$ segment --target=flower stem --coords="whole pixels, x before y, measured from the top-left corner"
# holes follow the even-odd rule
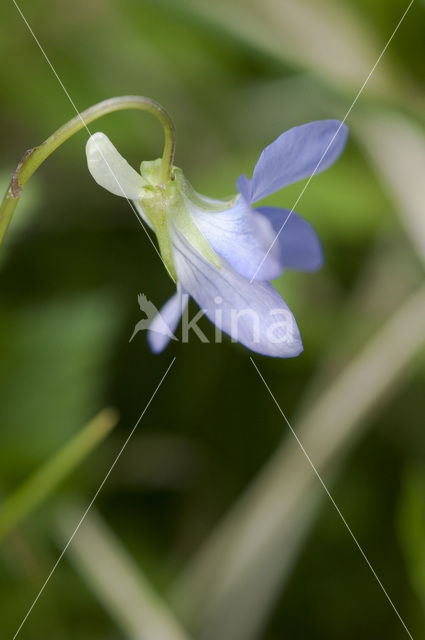
[[[60,128],[39,146],[29,150],[24,154],[17,167],[0,206],[0,246],[2,242],[20,197],[24,185],[43,162],[61,145],[73,135],[100,117],[119,110],[137,109],[149,112],[157,118],[163,126],[165,138],[161,169],[161,178],[164,183],[170,179],[175,149],[175,131],[171,119],[163,107],[153,100],[149,98],[138,96],[122,96],[109,99],[96,104],[76,116]]]

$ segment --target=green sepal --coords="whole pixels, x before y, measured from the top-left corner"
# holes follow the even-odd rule
[[[162,159],[157,159],[152,161],[143,161],[140,166],[140,172],[143,179],[151,186],[156,187],[161,186],[161,169]]]
[[[221,270],[221,264],[217,255],[205,237],[198,228],[192,218],[184,198],[180,192],[178,183],[169,182],[166,186],[166,193],[167,207],[169,219],[183,234],[189,242],[205,259]]]
[[[171,278],[176,282],[177,276],[174,265],[173,252],[168,226],[166,200],[164,190],[158,187],[146,187],[144,190],[144,195],[141,200],[141,204],[145,212],[151,223],[157,238],[160,252],[165,266]]]
[[[235,203],[239,196],[239,195],[223,200],[217,200],[210,198],[204,196],[195,191],[190,183],[184,175],[181,169],[177,167],[173,167],[173,175],[177,183],[180,192],[192,202],[196,206],[210,212],[219,212],[231,208]]]
[[[162,259],[172,279],[176,281],[177,277],[174,263],[173,250],[170,234],[170,228],[174,225],[200,254],[209,262],[220,270],[221,266],[219,258],[195,223],[191,215],[189,201],[195,206],[206,211],[221,211],[233,205],[234,200],[221,202],[207,199],[195,192],[179,168],[173,166],[173,176],[165,185],[161,183],[161,160],[141,162],[140,174],[148,184],[144,189],[141,204],[156,234]]]

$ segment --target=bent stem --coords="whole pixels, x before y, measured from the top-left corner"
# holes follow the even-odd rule
[[[164,134],[164,148],[161,167],[161,179],[164,184],[170,179],[173,164],[175,148],[175,130],[171,119],[163,107],[152,99],[140,96],[122,96],[109,99],[96,104],[76,116],[60,128],[39,146],[26,151],[16,168],[11,181],[0,206],[0,245],[1,245],[25,184],[42,163],[60,146],[73,135],[89,125],[92,122],[105,115],[120,110],[137,109],[149,112],[157,118],[163,126]]]

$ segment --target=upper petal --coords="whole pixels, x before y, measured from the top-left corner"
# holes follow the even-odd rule
[[[182,286],[195,300],[210,320],[220,329],[251,350],[265,355],[277,357],[295,357],[302,351],[301,337],[293,315],[276,290],[268,282],[250,281],[239,274],[224,261],[220,270],[205,260],[177,229],[173,229],[174,258],[177,275]]]
[[[285,268],[295,269],[303,271],[316,271],[322,267],[324,260],[323,250],[319,239],[314,229],[309,223],[296,213],[286,209],[270,207],[260,207],[255,210],[260,218],[273,226],[275,240],[274,244],[279,254],[279,261],[282,269]]]
[[[243,197],[239,197],[232,207],[224,210],[211,212],[196,206],[188,201],[189,210],[195,223],[215,251],[221,256],[239,273],[247,278],[251,278],[255,275],[257,280],[270,280],[279,276],[282,270],[280,265],[278,248],[274,248],[267,254],[275,236],[272,225],[264,219],[264,224],[258,225],[256,221],[256,215]],[[261,263],[261,269],[257,268]]]
[[[263,150],[254,170],[252,179],[248,180],[245,176],[241,176],[237,182],[238,190],[247,198],[249,202],[253,203],[296,181],[309,177],[326,169],[335,162],[344,148],[347,139],[348,129],[343,123],[337,120],[323,120],[292,128],[280,136],[272,143]]]
[[[168,300],[155,317],[149,327],[147,339],[151,349],[155,354],[163,351],[171,339],[176,340],[174,333],[177,327],[184,309],[188,301],[187,295],[183,295],[182,290],[179,284],[176,293]]]
[[[145,182],[139,173],[129,165],[127,161],[122,157],[106,135],[98,131],[90,137],[86,145],[86,152],[89,171],[97,183],[115,195],[121,196],[131,200],[136,200],[140,199]]]

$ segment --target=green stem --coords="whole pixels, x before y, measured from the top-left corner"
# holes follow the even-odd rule
[[[50,460],[34,473],[0,505],[0,541],[12,529],[34,511],[71,472],[107,435],[116,425],[118,421],[118,417],[115,411],[111,409],[105,409],[80,431],[56,453]]]
[[[55,150],[73,135],[100,117],[119,110],[137,109],[149,112],[157,118],[163,126],[165,138],[161,169],[161,177],[164,184],[170,179],[173,164],[175,148],[175,132],[173,124],[169,116],[162,106],[149,98],[138,96],[122,96],[109,99],[101,102],[80,113],[60,128],[39,146],[26,152],[19,163],[13,175],[12,179],[0,206],[0,246],[2,242],[20,197],[24,185],[37,169],[51,154]]]

